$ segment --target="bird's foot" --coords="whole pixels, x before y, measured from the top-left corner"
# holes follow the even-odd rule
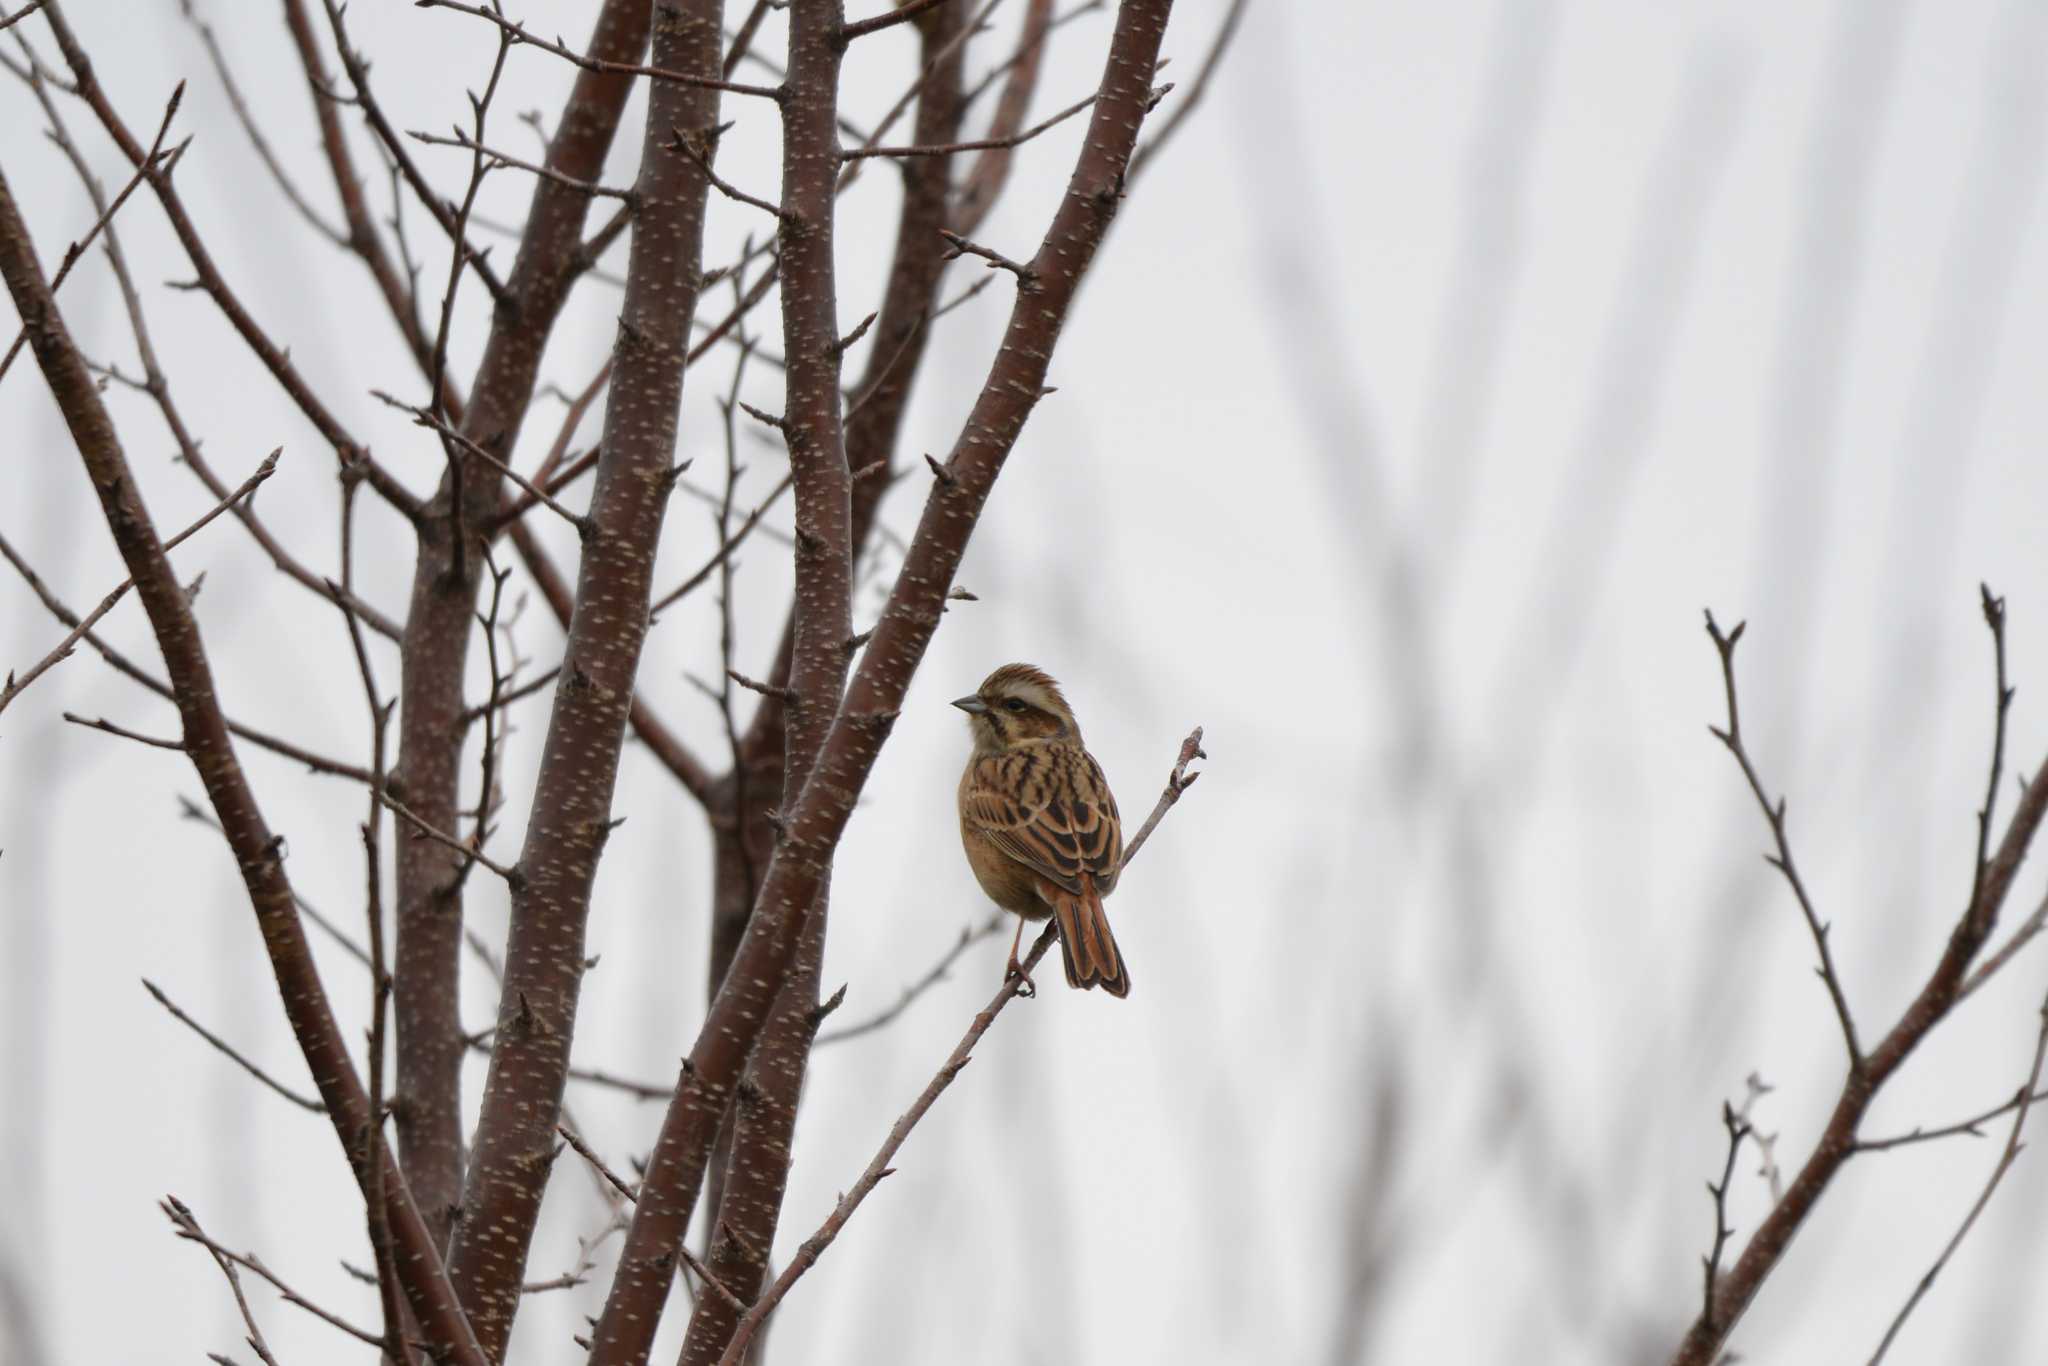
[[[1005,982],[1015,979],[1020,980],[1015,995],[1028,998],[1036,997],[1036,984],[1013,953],[1006,964]]]

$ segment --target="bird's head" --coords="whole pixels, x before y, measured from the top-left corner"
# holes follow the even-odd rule
[[[974,694],[954,700],[952,705],[968,713],[977,753],[998,753],[1025,745],[1063,739],[1079,742],[1079,727],[1056,682],[1039,668],[1015,662],[994,670]]]

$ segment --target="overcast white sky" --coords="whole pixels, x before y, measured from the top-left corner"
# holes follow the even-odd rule
[[[838,861],[826,979],[849,984],[848,1018],[879,1008],[987,909],[959,857],[950,803],[967,739],[945,702],[1012,657],[1061,678],[1131,820],[1151,807],[1181,735],[1203,723],[1213,761],[1109,906],[1137,984],[1128,1004],[1053,988],[1010,1011],[777,1322],[771,1361],[1658,1361],[1696,1308],[1723,1142],[1718,1109],[1754,1070],[1775,1087],[1755,1112],[1788,1169],[1807,1153],[1839,1085],[1839,1041],[1796,905],[1759,859],[1768,833],[1708,727],[1724,704],[1700,609],[1751,622],[1738,659],[1751,744],[1791,828],[1866,1037],[1887,1028],[1932,964],[1968,891],[1993,696],[1978,581],[2010,596],[2011,770],[2033,771],[2048,735],[2048,576],[2043,576],[2048,258],[2041,202],[2048,10],[2031,1],[1254,3],[1209,102],[1134,189],[1054,359],[1051,380],[960,575],[981,599],[948,615]],[[60,724],[64,709],[165,733],[170,711],[81,653],[0,719],[0,1250],[34,1295],[50,1361],[186,1361],[239,1347],[234,1307],[209,1260],[174,1240],[154,1201],[175,1191],[217,1235],[366,1322],[375,1300],[336,1265],[365,1258],[353,1190],[325,1120],[285,1108],[164,1016],[137,984],[144,975],[290,1080],[303,1077],[225,851],[177,806],[199,787],[182,759]],[[366,391],[419,389],[362,278],[278,203],[176,5],[74,0],[67,7],[132,125],[152,127],[173,82],[188,78],[180,184],[227,272],[315,384],[417,489],[431,486],[438,451]],[[1747,1363],[1864,1360],[1989,1173],[2005,1129],[1853,1162],[1734,1338]],[[629,751],[598,897],[577,1059],[665,1080],[700,1017],[708,847],[698,813],[657,767]],[[286,448],[258,506],[318,566],[336,564],[332,455],[267,386],[203,297],[155,287],[189,273],[145,196],[120,218],[177,396],[227,478]],[[334,753],[363,752],[362,702],[339,624],[223,522],[180,552],[232,711]],[[887,1033],[820,1052],[802,1118],[781,1246],[813,1229],[997,983],[1002,946],[985,943]],[[1888,1360],[2040,1361],[2043,1176],[2028,1152]],[[0,386],[3,532],[73,604],[94,603],[121,573],[39,375],[23,360]],[[1870,1134],[1950,1122],[2009,1096],[2025,1074],[2048,970],[2038,950],[1960,1010],[1877,1105]],[[445,129],[489,66],[483,32],[462,16],[359,3],[350,18],[398,125]],[[359,924],[358,792],[259,754],[247,760],[302,893]],[[273,5],[195,0],[323,209],[307,98]],[[0,84],[0,159],[50,266],[93,216],[23,89]],[[1010,290],[1004,280],[949,320],[921,379],[902,450],[946,450],[991,354]],[[642,688],[708,754],[722,731],[683,673],[716,671],[715,609],[705,594],[653,634]],[[1027,255],[1064,181],[1080,122],[1034,144],[985,240]],[[888,176],[870,177],[842,222],[843,323],[873,308],[894,210]],[[109,393],[160,527],[206,506],[143,399]],[[741,667],[764,668],[789,570],[766,540],[743,554]],[[591,288],[555,335],[547,376],[580,388],[608,343],[617,295]],[[117,297],[97,262],[64,290],[66,316],[96,354],[132,364]],[[1092,88],[1109,24],[1093,14],[1062,30],[1040,103],[1060,108]],[[561,1361],[602,1286],[529,1304],[514,1358]],[[563,1270],[599,1215],[573,1172],[556,1181],[534,1274]],[[0,660],[20,668],[63,634],[12,576],[0,581]],[[285,1362],[358,1359],[354,1346],[263,1293],[257,1310]],[[615,1157],[646,1150],[659,1109],[577,1091],[578,1114]],[[871,120],[911,73],[901,34],[860,49],[847,105]],[[560,64],[516,54],[494,140],[533,147],[512,113],[558,105]],[[395,522],[365,527],[365,594],[400,611],[412,556]],[[725,173],[772,191],[772,120],[731,107]],[[1166,47],[1185,84],[1222,12],[1220,0],[1180,0]],[[707,484],[719,458],[709,370],[686,393],[683,446]],[[678,500],[663,555],[679,575],[711,544],[704,507]],[[366,1014],[361,973],[337,950],[322,965],[352,1030]],[[1746,1151],[1730,1215],[1745,1236],[1770,1199]],[[728,258],[759,215],[717,203],[709,259]],[[527,1],[522,17],[580,39],[588,6]],[[80,107],[63,111],[110,183],[126,173]],[[510,790],[530,783],[542,713],[511,741]],[[536,600],[518,638],[549,663],[560,637]],[[484,208],[516,222],[530,186],[505,173]],[[759,445],[742,498],[772,487],[781,456]],[[471,297],[455,370],[472,367],[483,315]],[[474,923],[501,936],[503,897],[480,887]],[[153,658],[132,603],[109,632]],[[2021,875],[2009,920],[2041,902],[2039,867]],[[900,532],[916,517],[916,478],[886,505]],[[520,454],[529,466],[555,426],[544,405]],[[427,148],[421,160],[454,184],[467,158]],[[608,180],[629,179],[638,138],[625,135]]]

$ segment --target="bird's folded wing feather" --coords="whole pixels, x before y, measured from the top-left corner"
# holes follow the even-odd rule
[[[1024,749],[982,759],[975,766],[965,808],[968,819],[1003,852],[1072,893],[1081,893],[1083,874],[1092,877],[1101,891],[1113,884],[1121,860],[1122,844],[1115,803],[1099,767],[1086,752],[1049,749]]]

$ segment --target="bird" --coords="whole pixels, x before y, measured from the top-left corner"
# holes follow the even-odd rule
[[[1016,955],[1025,922],[1055,917],[1069,986],[1086,989],[1099,986],[1117,998],[1127,997],[1131,980],[1101,903],[1116,886],[1124,853],[1118,809],[1102,767],[1085,747],[1076,718],[1054,679],[1036,666],[1014,662],[995,669],[974,692],[951,703],[968,714],[974,746],[960,781],[958,803],[963,848],[976,881],[996,904],[1020,917],[1005,972],[1035,992]]]

